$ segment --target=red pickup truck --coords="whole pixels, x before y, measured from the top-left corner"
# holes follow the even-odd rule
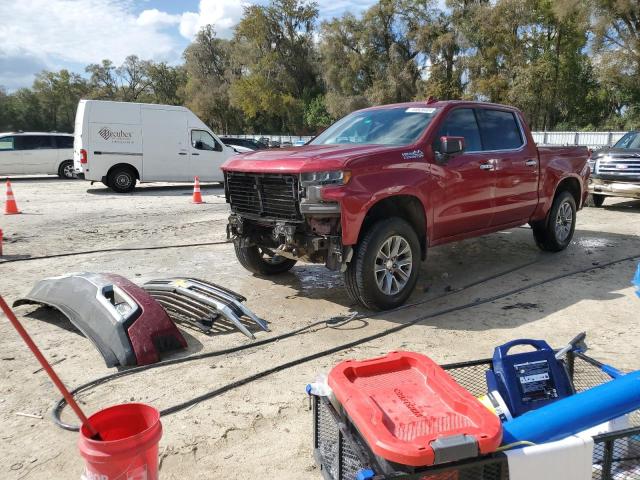
[[[328,268],[344,272],[346,287],[351,297],[370,309],[389,309],[404,303],[415,287],[421,260],[426,260],[427,248],[530,223],[535,241],[542,250],[556,252],[568,247],[574,231],[577,211],[585,202],[589,172],[587,148],[580,147],[537,147],[520,111],[514,108],[485,102],[431,101],[387,105],[356,111],[341,119],[303,147],[260,151],[233,157],[223,165],[226,198],[231,208],[227,233],[233,238],[238,261],[247,269],[262,276],[287,272],[298,260],[325,264]]]

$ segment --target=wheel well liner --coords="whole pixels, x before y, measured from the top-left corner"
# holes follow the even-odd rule
[[[133,171],[135,174],[137,180],[140,180],[140,176],[138,171],[137,168],[130,164],[126,163],[119,163],[110,167],[107,173],[107,177],[110,175],[113,170],[119,167],[122,168],[127,168]]]
[[[362,225],[358,238],[359,243],[364,234],[374,222],[378,220],[393,217],[400,217],[407,221],[414,229],[420,241],[422,259],[426,259],[427,235],[427,225],[424,208],[422,203],[417,197],[409,195],[395,195],[379,201],[369,208]]]
[[[574,198],[577,207],[580,208],[581,198],[581,189],[579,181],[573,177],[569,177],[562,180],[558,185],[555,192],[554,197],[554,201],[558,194],[564,191],[571,193]]]

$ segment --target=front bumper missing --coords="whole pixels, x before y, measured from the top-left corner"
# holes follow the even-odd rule
[[[640,182],[625,182],[602,180],[597,178],[591,177],[589,181],[589,193],[628,198],[633,198],[640,199]]]

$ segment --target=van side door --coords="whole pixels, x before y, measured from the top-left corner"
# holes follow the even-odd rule
[[[221,182],[224,178],[220,168],[229,156],[229,152],[230,148],[225,146],[214,138],[209,131],[201,129],[192,129],[190,133],[191,137],[190,162],[191,168],[195,175],[199,176],[201,181],[216,181]]]
[[[22,160],[22,152],[16,148],[16,136],[8,136],[0,138],[0,175],[24,174]]]
[[[188,144],[188,136],[187,118],[184,111],[142,107],[143,141],[143,160],[141,181],[164,181],[173,182],[188,181],[193,178],[189,161]]]
[[[57,152],[53,136],[49,135],[21,135],[16,137],[19,150],[21,150],[22,154],[23,173],[30,174],[41,174],[52,173],[50,166],[54,163],[57,158]]]
[[[526,223],[538,205],[538,178],[539,174],[538,155],[536,146],[528,143],[521,121],[515,112],[492,107],[481,107],[476,110],[480,127],[484,152],[491,153],[496,178],[494,200],[494,213],[491,225],[497,227],[518,222]]]

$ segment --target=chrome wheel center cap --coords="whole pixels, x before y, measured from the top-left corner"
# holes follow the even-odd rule
[[[387,270],[392,271],[394,267],[394,264],[392,260],[390,259],[388,260],[387,260],[385,265]]]

